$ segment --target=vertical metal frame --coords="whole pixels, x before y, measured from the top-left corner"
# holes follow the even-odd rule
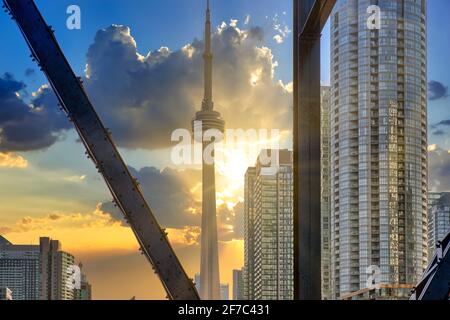
[[[321,32],[337,0],[294,0],[294,110],[294,252],[294,300],[321,300],[321,223],[320,210],[321,178],[320,165],[321,161],[320,100],[320,42]]]

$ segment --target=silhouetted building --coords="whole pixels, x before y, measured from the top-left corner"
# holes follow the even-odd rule
[[[243,275],[243,271],[241,270],[233,270],[233,300],[244,300],[244,288]]]
[[[229,300],[229,283],[223,284],[224,283],[220,284],[220,300]]]

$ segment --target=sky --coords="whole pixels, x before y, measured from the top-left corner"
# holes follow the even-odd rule
[[[143,192],[161,224],[168,229],[169,238],[191,278],[199,271],[199,234],[201,199],[201,172],[196,164],[175,164],[171,157],[174,145],[170,138],[173,131],[180,128],[189,129],[191,119],[200,107],[202,96],[202,45],[205,2],[198,0],[88,0],[54,1],[36,0],[47,22],[56,30],[55,35],[75,72],[84,78],[85,88],[105,125],[111,129],[113,137],[133,175],[140,181]],[[71,125],[57,109],[55,99],[44,77],[29,57],[29,51],[16,25],[4,14],[0,14],[2,45],[0,51],[0,201],[0,233],[14,243],[38,243],[39,236],[49,236],[62,242],[64,249],[74,254],[83,263],[86,274],[93,285],[94,299],[164,299],[165,293],[144,257],[138,253],[138,246],[131,231],[111,203],[111,195],[90,161],[84,155],[84,149]],[[258,136],[257,148],[269,147],[274,141],[289,149],[292,117],[292,12],[290,0],[212,0],[214,35],[214,105],[222,114],[229,129],[279,129],[280,136]],[[428,0],[429,133],[430,185],[434,191],[450,191],[450,101],[448,90],[450,75],[447,59],[450,51],[450,2],[446,0]],[[243,264],[243,188],[245,170],[256,161],[255,155],[247,152],[253,144],[247,140],[243,145],[223,147],[224,161],[217,163],[217,186],[221,282],[232,283],[232,269],[240,269]],[[322,84],[329,84],[329,33],[327,25],[322,36]],[[66,29],[67,7],[73,3],[81,7],[81,30]]]

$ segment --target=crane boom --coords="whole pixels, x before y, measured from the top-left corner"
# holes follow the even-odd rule
[[[143,253],[149,260],[160,279],[170,299],[185,300],[198,300],[199,296],[192,280],[188,277],[169,242],[167,235],[159,225],[143,196],[136,181],[132,176],[117,149],[109,133],[102,123],[88,97],[79,78],[77,78],[60,48],[51,28],[47,25],[33,0],[3,0],[4,6],[18,25],[32,53],[32,57],[36,60],[47,78],[58,98],[62,108],[73,123],[90,157],[103,177],[111,192],[115,202],[124,214],[140,245]]]

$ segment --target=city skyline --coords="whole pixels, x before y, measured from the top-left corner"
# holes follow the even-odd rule
[[[12,243],[4,237],[0,236],[0,287],[6,297],[4,300],[92,300],[92,287],[83,271],[81,262],[75,265],[75,257],[69,252],[62,250],[62,245],[59,240],[54,240],[48,237],[39,237],[39,245]]]
[[[3,198],[5,205],[0,212],[0,233],[17,243],[31,243],[38,233],[51,234],[52,238],[62,239],[69,249],[82,257],[86,268],[100,286],[99,297],[126,298],[134,295],[147,298],[164,298],[163,290],[148,269],[147,262],[138,255],[138,247],[120,215],[110,204],[110,197],[92,165],[83,156],[84,151],[67,124],[61,123],[54,121],[50,139],[54,133],[58,138],[42,149],[2,151]],[[291,62],[290,54],[292,38],[288,33],[284,37],[268,22],[276,12],[290,26],[290,2],[275,4],[267,2],[267,9],[255,8],[249,1],[233,10],[214,0],[215,11],[213,39],[218,45],[218,60],[224,61],[227,53],[247,54],[252,60],[259,52],[265,59],[249,65],[247,61],[218,63],[218,75],[225,75],[229,66],[238,66],[249,85],[239,82],[233,77],[228,81],[217,79],[220,89],[215,100],[220,110],[233,127],[271,127],[289,130],[289,90]],[[182,19],[175,28],[172,22],[156,36],[148,36],[149,19],[135,19],[143,22],[138,23],[127,17],[142,17],[134,8],[128,8],[122,13],[105,14],[99,21],[86,23],[82,30],[71,34],[60,22],[66,18],[64,2],[50,9],[44,1],[36,1],[56,29],[56,34],[79,74],[92,75],[84,80],[89,90],[116,90],[117,95],[112,100],[96,94],[94,98],[103,114],[108,113],[103,106],[117,99],[122,103],[135,103],[119,99],[127,90],[114,87],[103,88],[95,79],[115,79],[123,74],[110,75],[106,72],[119,61],[124,61],[125,71],[135,68],[141,72],[136,61],[145,58],[149,47],[153,49],[154,61],[169,59],[173,65],[185,64],[184,60],[174,59],[182,54],[193,59],[186,68],[165,69],[168,74],[192,74],[193,84],[185,85],[186,79],[178,79],[186,93],[187,104],[192,105],[179,115],[190,121],[203,93],[191,87],[203,88],[198,73],[189,73],[192,68],[200,70],[202,42],[190,41],[195,37],[202,39],[202,23],[199,12],[203,12],[203,0],[186,14],[191,20]],[[199,202],[201,195],[198,185],[200,179],[199,168],[177,168],[168,161],[168,152],[155,149],[154,143],[167,147],[166,136],[157,135],[154,139],[147,131],[121,133],[129,119],[116,108],[106,119],[107,125],[111,124],[113,137],[116,135],[135,176],[140,180],[152,206],[160,213],[159,218],[168,229],[169,236],[189,272],[199,269]],[[243,184],[245,169],[256,160],[236,158],[240,163],[219,164],[217,178],[220,269],[224,270],[224,282],[232,283],[230,270],[242,268],[243,264]],[[10,86],[20,89],[21,100],[28,102],[34,100],[33,91],[42,99],[33,101],[44,106],[51,97],[39,94],[38,88],[45,83],[35,66],[30,63],[16,27],[3,15],[0,24],[6,31],[5,38],[10,44],[1,54],[0,73],[13,72],[14,78],[3,77],[2,88]],[[445,124],[431,128],[445,119],[448,101],[442,96],[430,102],[430,157],[434,163],[436,183],[432,182],[430,188],[440,192],[449,190],[438,164],[447,161],[445,150],[450,149],[447,134],[434,134],[445,130]],[[433,53],[446,44],[436,30],[439,12],[444,12],[449,3],[436,1],[441,10],[432,7],[429,32],[434,32],[429,45]],[[133,54],[133,40],[138,47],[139,59],[121,60],[128,51],[112,52],[110,64],[98,58],[111,48],[109,40],[115,38]],[[432,61],[428,82],[439,81],[446,88],[450,83],[446,74]],[[256,37],[250,30],[266,23],[263,39],[253,38],[253,42],[231,32],[238,29]],[[149,75],[145,75],[140,80],[150,88],[164,91],[155,97],[155,101],[163,101],[162,95],[176,91],[173,85],[168,91],[147,80]],[[88,20],[101,10],[98,5],[79,2]],[[241,111],[242,104],[235,103],[244,93],[263,96],[246,101],[252,112]],[[169,17],[167,6],[181,3],[173,1],[169,4],[158,5],[158,14],[147,9],[146,15]],[[230,38],[243,40],[238,49],[219,45]],[[120,293],[112,293],[108,278],[127,289]],[[280,105],[287,113],[273,117],[270,113],[274,105]],[[137,271],[129,279],[118,269],[126,267]],[[236,98],[228,102],[235,88],[231,82],[242,85],[244,89],[237,91]],[[144,103],[148,97],[138,88],[139,103]],[[182,22],[189,26],[177,37],[173,29],[181,29]],[[107,27],[123,21],[132,28]],[[259,104],[262,111],[261,123],[255,121]],[[271,52],[254,50],[254,46],[271,48]],[[279,44],[272,38],[278,34],[284,42]],[[183,190],[169,197],[171,188]],[[290,148],[289,139],[284,139],[283,147]],[[174,51],[156,50],[166,45]],[[27,90],[21,89],[21,80],[28,85]],[[155,190],[165,184],[169,186],[163,191]],[[154,285],[156,289],[149,294],[147,288]],[[263,67],[261,76],[253,72]],[[148,7],[144,2],[140,2],[141,10]],[[245,24],[248,13],[251,17],[249,24]],[[283,80],[283,87],[278,87],[278,80]],[[440,86],[436,85],[433,92],[438,93]],[[220,27],[223,20],[227,23],[227,27]],[[176,100],[162,104],[178,104]],[[228,262],[226,256],[237,257]],[[182,212],[174,217],[170,212]],[[152,121],[147,127],[159,124]],[[163,25],[162,18],[158,18],[158,23]],[[97,30],[106,28],[96,36]],[[140,117],[132,114],[133,120]],[[149,281],[140,281],[141,276]],[[325,31],[324,42],[328,39]]]

